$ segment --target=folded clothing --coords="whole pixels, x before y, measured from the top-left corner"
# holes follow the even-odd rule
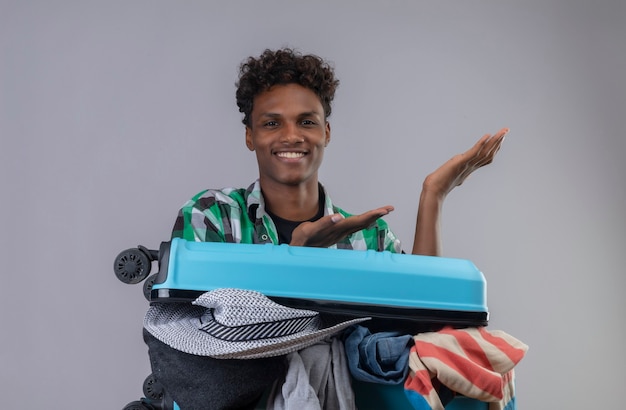
[[[484,327],[460,329],[447,327],[439,331],[423,333],[414,336],[414,344],[409,353],[409,372],[404,386],[407,397],[416,410],[443,410],[444,407],[439,396],[438,386],[443,385],[452,391],[467,397],[490,403],[489,410],[515,410],[514,368],[527,352],[528,346],[503,331],[488,331]]]
[[[356,410],[354,395],[351,386],[349,372],[347,368],[343,343],[338,338],[334,337],[328,340],[321,341],[314,345],[287,355],[288,369],[284,379],[277,382],[270,393],[267,404],[267,410],[288,410],[292,409],[305,410]]]
[[[149,355],[153,374],[182,410],[233,410],[254,409],[265,391],[279,378],[283,375],[287,368],[285,356],[243,360],[237,359],[217,359],[209,357],[193,355],[176,350],[157,339],[144,329],[144,340],[149,348]]]
[[[403,335],[396,332],[380,332],[372,333],[365,326],[353,325],[344,332],[345,346],[350,372],[356,380],[374,383],[387,384],[401,384],[405,381],[408,371],[409,350],[413,343],[413,337],[408,334]]]

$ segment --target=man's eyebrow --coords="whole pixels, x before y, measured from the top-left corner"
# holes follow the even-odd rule
[[[269,112],[265,113],[261,113],[261,116],[264,117],[277,118],[281,117],[281,114]]]
[[[311,111],[304,112],[298,115],[301,117],[313,116],[317,116],[321,115],[321,113],[315,110],[313,110]]]
[[[323,114],[315,110],[311,110],[313,111],[306,111],[299,114],[298,113],[298,117],[320,116]],[[282,114],[270,112],[266,112],[260,114],[261,117],[272,118],[279,118],[283,116]]]

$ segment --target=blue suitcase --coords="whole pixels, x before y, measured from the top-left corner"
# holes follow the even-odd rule
[[[191,242],[176,238],[169,242],[163,242],[158,252],[141,247],[125,250],[115,260],[114,269],[117,277],[125,283],[138,283],[144,280],[144,294],[152,303],[167,302],[190,302],[206,291],[227,287],[259,291],[278,303],[295,308],[315,310],[321,313],[351,317],[372,317],[367,325],[372,331],[385,330],[397,330],[415,333],[437,329],[447,325],[462,327],[487,325],[486,284],[484,276],[471,261],[461,259],[421,256],[372,251],[358,251],[265,244],[261,245],[205,242]],[[359,409],[413,409],[404,394],[402,385],[392,386],[354,381],[355,395]],[[487,403],[460,397],[449,403],[446,409],[463,410],[487,409]],[[158,273],[149,276],[153,259],[158,261]]]

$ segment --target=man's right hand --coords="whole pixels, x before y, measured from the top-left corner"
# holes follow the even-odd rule
[[[340,214],[327,215],[314,222],[303,222],[293,231],[290,245],[295,246],[322,247],[329,247],[337,243],[349,235],[360,230],[365,229],[372,225],[378,219],[388,214],[395,209],[391,206],[384,206],[364,213],[359,215],[355,215],[345,218]]]

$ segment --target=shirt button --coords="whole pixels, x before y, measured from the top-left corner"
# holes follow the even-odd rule
[[[264,234],[262,234],[261,237],[261,239],[265,241],[266,240],[268,239],[268,235]]]

